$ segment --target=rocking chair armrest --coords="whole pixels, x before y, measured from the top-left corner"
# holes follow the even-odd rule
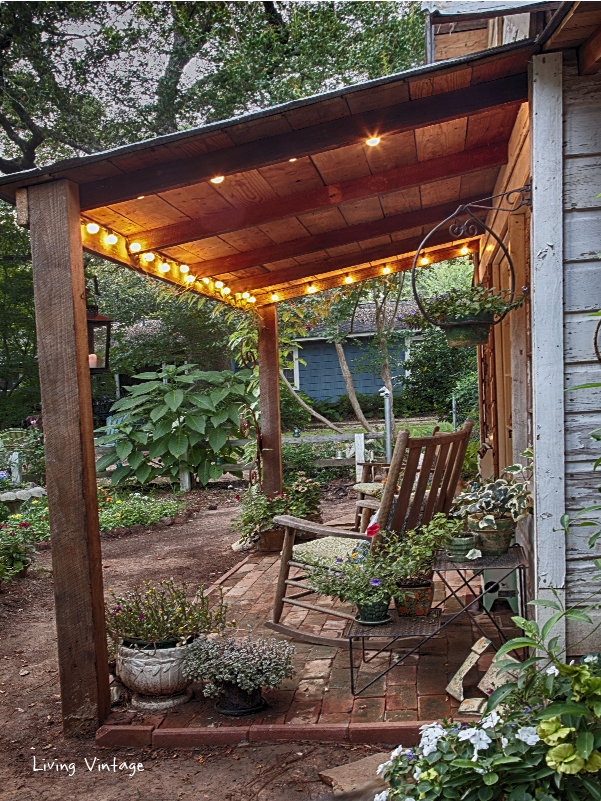
[[[274,517],[273,521],[276,525],[301,531],[321,536],[331,536],[363,540],[368,539],[365,535],[354,532],[345,531],[337,528],[323,525],[310,521],[286,515]]]
[[[373,498],[369,498],[367,497],[356,501],[356,507],[360,509],[363,508],[368,508],[373,510],[377,510],[380,508],[381,502],[380,500]]]

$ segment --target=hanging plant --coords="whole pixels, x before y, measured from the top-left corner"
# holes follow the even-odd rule
[[[451,347],[465,347],[486,344],[492,326],[500,322],[508,312],[522,305],[526,297],[527,287],[522,287],[522,294],[516,298],[514,268],[508,249],[494,231],[475,215],[475,209],[504,211],[509,212],[530,204],[529,193],[531,188],[527,186],[516,190],[469,204],[459,206],[456,211],[428,233],[415,254],[412,270],[412,289],[419,310],[402,316],[402,322],[411,327],[422,328],[433,325],[442,329]],[[457,240],[478,236],[486,232],[496,241],[508,265],[510,274],[510,288],[500,290],[477,283],[469,288],[457,288],[438,296],[428,299],[420,299],[416,285],[416,271],[418,264],[430,261],[420,256],[435,233],[448,225],[451,236]],[[502,201],[513,204],[512,197],[518,195],[519,204],[514,208],[502,208]],[[499,205],[495,206],[494,201],[500,198]]]

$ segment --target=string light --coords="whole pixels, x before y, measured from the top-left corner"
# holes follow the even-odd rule
[[[222,290],[222,294],[226,295],[229,294],[230,294],[231,290],[229,287],[224,287]]]
[[[106,238],[107,243],[112,245],[117,243],[118,241],[118,237],[114,233],[110,233]]]
[[[160,272],[166,273],[170,271],[171,267],[168,263],[164,262],[160,264],[158,268]]]
[[[136,199],[140,200],[145,198],[145,196],[141,195],[143,196],[138,196],[138,198]]]
[[[345,283],[347,284],[351,284],[353,283],[353,279],[351,276],[347,276],[345,279]]]
[[[179,268],[180,272],[185,273],[189,271],[189,266],[184,264],[181,264]]]
[[[219,289],[221,289],[224,285],[222,281],[216,281],[215,283],[215,287]]]
[[[100,228],[98,224],[94,223],[87,223],[86,228],[87,232],[91,234],[95,234],[99,232]]]
[[[129,250],[134,253],[139,252],[141,249],[141,244],[137,242],[132,242],[129,246]]]
[[[248,300],[249,303],[254,303],[256,302],[256,298],[254,296],[250,296]]]
[[[195,276],[191,275],[185,275],[184,277],[184,281],[190,283],[196,281]]]
[[[461,249],[460,254],[465,256],[466,255],[469,253],[469,250],[467,246],[465,246]]]
[[[366,140],[366,144],[371,147],[378,145],[380,141],[380,137],[374,137]]]
[[[289,161],[290,162],[292,163],[297,161],[297,158],[290,158]]]
[[[387,266],[385,267],[384,267],[382,272],[383,272],[384,275],[387,275],[391,273],[391,268]]]
[[[219,184],[223,182],[224,178],[224,176],[217,176],[211,179],[210,179],[212,183],[217,184]]]
[[[251,295],[247,292],[245,292],[242,294],[242,298],[244,299],[248,299],[250,296]]]
[[[271,295],[271,300],[274,302],[278,301],[278,295],[274,293],[274,294]]]
[[[150,262],[154,261],[155,258],[155,254],[151,252],[146,252],[148,253],[144,253],[142,257],[145,261]]]
[[[207,285],[210,283],[210,279],[207,277],[203,277],[202,282]]]
[[[317,289],[314,285],[310,285],[307,289],[307,292],[311,294],[315,293],[317,290]]]
[[[425,266],[429,264],[430,263],[428,258],[427,257],[423,257],[420,261],[421,266]]]

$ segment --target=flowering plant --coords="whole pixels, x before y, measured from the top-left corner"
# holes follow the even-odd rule
[[[454,322],[465,320],[484,322],[493,320],[495,316],[500,316],[513,309],[517,308],[523,304],[528,288],[522,286],[522,294],[510,302],[510,289],[497,290],[493,287],[486,287],[479,283],[471,287],[463,287],[455,288],[441,294],[421,301],[424,308],[429,317],[437,323]],[[418,308],[406,312],[398,316],[398,320],[408,327],[420,329],[428,327],[430,323],[424,318]]]
[[[148,494],[143,495],[139,492],[127,495],[108,494],[104,488],[99,489],[99,514],[100,530],[103,531],[122,526],[127,527],[135,525],[143,525],[147,526],[158,521],[164,517],[172,517],[177,513],[181,505],[180,501],[170,498],[158,498]]]
[[[286,488],[286,494],[288,498],[288,513],[294,516],[303,518],[316,513],[319,509],[321,494],[321,485],[316,481],[307,477],[303,471],[297,472],[297,478],[290,486]]]
[[[444,513],[437,513],[430,522],[419,529],[405,532],[402,537],[390,538],[386,543],[386,549],[391,559],[395,559],[398,564],[398,575],[403,578],[420,579],[427,578],[431,572],[433,564],[437,551],[452,537],[459,536],[464,523],[448,518]]]
[[[295,649],[293,645],[285,641],[258,639],[253,641],[250,636],[241,641],[230,637],[203,638],[194,642],[186,652],[183,669],[184,675],[193,680],[203,682],[203,694],[207,697],[221,695],[224,683],[231,683],[248,692],[261,688],[270,689],[278,687],[284,679],[291,677],[295,672],[291,662]]]
[[[0,580],[9,581],[11,577],[22,570],[35,560],[35,536],[29,523],[12,521],[12,517],[9,523],[0,525]]]
[[[211,632],[224,632],[228,605],[224,603],[221,591],[217,603],[205,596],[201,584],[195,594],[189,598],[186,582],[179,587],[171,579],[162,581],[155,587],[152,581],[144,582],[142,587],[135,586],[131,592],[119,597],[109,588],[113,604],[105,603],[107,630],[114,641],[126,640],[128,647],[153,647],[161,641],[173,641],[173,646],[186,644],[189,640]]]

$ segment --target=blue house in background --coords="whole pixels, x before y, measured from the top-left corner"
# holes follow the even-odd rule
[[[347,393],[334,344],[324,339],[324,326],[315,326],[305,337],[295,340],[299,344],[294,349],[294,369],[285,370],[286,377],[295,388],[301,390],[314,400],[335,400]],[[355,365],[366,357],[369,345],[375,334],[374,311],[373,306],[365,306],[358,310],[350,333],[350,323],[346,323],[346,327],[349,332],[343,346],[347,361],[351,370],[356,392],[364,394],[374,394],[384,385],[379,373],[355,370]],[[406,355],[402,342],[389,347],[394,378],[397,384],[406,373],[395,366],[405,361]],[[397,323],[394,328],[401,331],[404,327]]]

